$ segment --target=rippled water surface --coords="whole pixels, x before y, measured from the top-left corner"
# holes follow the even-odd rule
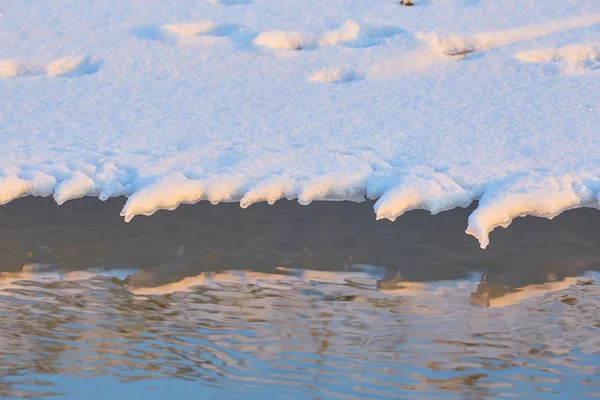
[[[211,398],[312,399],[469,398],[586,398],[600,395],[600,248],[600,212],[593,210],[571,211],[551,222],[533,218],[518,220],[510,229],[493,232],[490,249],[481,251],[475,241],[462,233],[469,210],[457,210],[434,216],[412,211],[394,223],[374,221],[371,204],[319,203],[304,207],[286,202],[240,210],[238,206],[199,204],[125,224],[117,217],[121,201],[78,200],[58,207],[48,200],[22,199],[0,209],[0,398],[39,398],[43,397],[117,399]]]

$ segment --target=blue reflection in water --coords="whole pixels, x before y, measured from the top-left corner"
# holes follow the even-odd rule
[[[383,271],[373,266],[357,266],[346,271],[331,272],[275,268],[272,272],[230,271],[207,273],[156,286],[134,286],[138,270],[35,271],[37,267],[28,265],[21,272],[1,274],[0,335],[3,363],[0,370],[0,393],[3,397],[126,398],[343,398],[481,398],[513,396],[533,398],[565,397],[578,398],[599,393],[597,354],[600,350],[600,327],[598,274],[589,272],[578,278],[564,278],[494,291],[474,277],[456,281],[409,282],[397,277],[383,281]],[[474,293],[481,292],[482,284],[489,296],[488,308],[477,307],[469,300]],[[501,302],[516,293],[520,295],[515,302]]]

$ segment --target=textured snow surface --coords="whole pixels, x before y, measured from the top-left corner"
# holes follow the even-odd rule
[[[414,7],[402,7],[395,1],[306,1],[228,0],[91,2],[84,7],[75,0],[23,0],[5,5],[0,23],[0,205],[25,195],[54,196],[58,204],[83,196],[128,196],[122,215],[128,220],[139,214],[149,215],[159,209],[174,209],[181,203],[239,201],[242,208],[261,201],[272,203],[281,198],[296,198],[304,205],[316,200],[376,198],[375,217],[394,219],[411,209],[425,209],[434,213],[480,201],[466,228],[485,248],[494,227],[509,225],[514,218],[527,215],[552,217],[571,207],[598,207],[600,195],[600,2],[587,0],[499,2],[495,0],[416,0]]]

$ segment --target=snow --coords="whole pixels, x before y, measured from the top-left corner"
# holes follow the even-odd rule
[[[19,62],[15,60],[0,60],[0,77],[5,78],[9,78],[18,77],[27,74],[27,67]]]
[[[491,49],[512,44],[521,41],[530,40],[544,36],[597,24],[600,22],[600,15],[590,15],[588,16],[570,18],[539,24],[530,25],[523,27],[497,31],[479,33],[472,35],[440,35],[439,33],[433,32],[420,36],[429,46],[433,51],[442,54],[450,55],[459,54],[468,51],[478,51]]]
[[[361,28],[359,24],[352,20],[348,20],[341,28],[331,30],[323,35],[319,42],[320,46],[329,46],[334,45],[341,44],[352,41],[358,38],[361,31]]]
[[[186,203],[193,203],[202,196],[205,191],[204,185],[199,181],[186,178],[183,174],[172,174],[166,176],[134,193],[129,199],[128,206],[123,210],[121,214],[128,223],[135,215],[151,215],[157,209],[175,209],[179,204]]]
[[[305,47],[310,46],[313,40],[309,37],[298,32],[290,31],[283,31],[275,30],[277,31],[272,31],[261,33],[254,39],[253,43],[257,45],[280,50],[299,50]]]
[[[164,28],[173,33],[177,34],[190,36],[206,34],[211,33],[217,31],[219,26],[215,23],[210,21],[203,21],[198,23],[171,24],[165,25]]]
[[[584,73],[588,70],[593,69],[600,69],[600,44],[593,45],[587,44],[573,44],[567,46],[556,48],[535,49],[518,53],[516,57],[521,60],[530,63],[559,63],[562,67],[562,72],[567,74],[572,73]]]
[[[79,73],[83,73],[88,63],[88,58],[83,56],[75,56],[73,57],[64,57],[57,60],[48,65],[47,69],[47,74],[52,77],[61,76],[65,77],[78,75]]]
[[[414,208],[435,213],[479,201],[466,230],[487,247],[493,229],[508,226],[514,218],[530,215],[551,218],[570,208],[600,206],[600,70],[599,65],[600,3],[583,0],[514,2],[448,0],[416,2],[413,7],[402,7],[395,1],[352,2],[345,0],[295,2],[287,0],[154,1],[151,7],[129,0],[109,5],[98,1],[82,7],[75,0],[49,0],[43,5],[27,0],[5,7],[0,24],[0,205],[26,195],[53,196],[59,204],[81,196],[129,197],[122,213],[126,220],[184,203],[238,201],[243,208],[261,201],[274,202],[281,198],[296,198],[304,205],[316,200],[375,199],[375,218],[395,219]]]
[[[310,78],[311,82],[325,83],[342,82],[349,81],[353,79],[354,75],[352,71],[348,71],[338,68],[323,68],[314,73]]]

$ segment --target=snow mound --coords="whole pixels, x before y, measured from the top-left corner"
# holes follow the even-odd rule
[[[561,32],[586,27],[600,23],[600,14],[572,18],[540,24],[535,24],[513,29],[478,33],[473,35],[459,35],[455,34],[443,35],[433,32],[426,34],[420,34],[419,38],[427,44],[433,53],[440,54],[444,54],[449,56],[464,55],[476,51],[486,50],[509,45],[522,41],[531,40]]]
[[[28,66],[15,60],[0,60],[0,78],[13,78],[23,76],[28,74],[29,70]]]
[[[196,23],[172,24],[164,25],[163,28],[172,33],[189,36],[201,35],[210,34],[218,30],[219,26],[218,24],[210,21],[204,21]]]
[[[265,32],[260,34],[254,39],[253,44],[279,50],[300,50],[304,48],[309,47],[315,42],[311,37],[298,32],[276,30]]]
[[[376,44],[380,39],[393,36],[399,33],[399,28],[387,26],[379,27],[363,27],[353,20],[347,20],[340,28],[329,30],[322,34],[308,35],[293,31],[270,31],[259,34],[254,42],[255,44],[276,49],[295,50],[310,48],[340,45],[353,45],[360,47]]]
[[[94,67],[89,56],[68,56],[56,60],[47,66],[46,71],[49,76],[54,77],[75,77],[88,74],[94,72]]]
[[[361,32],[361,28],[359,24],[352,20],[348,20],[342,27],[338,29],[332,30],[324,34],[318,43],[322,46],[328,46],[335,45],[352,41],[358,39]]]
[[[353,72],[348,70],[344,70],[339,68],[324,68],[319,70],[312,75],[309,80],[312,82],[323,83],[344,82],[352,80],[356,77]]]
[[[530,63],[557,62],[563,63],[569,66],[576,67],[593,67],[600,64],[600,45],[575,44],[558,48],[551,48],[530,50],[517,53],[516,57],[521,60]]]

